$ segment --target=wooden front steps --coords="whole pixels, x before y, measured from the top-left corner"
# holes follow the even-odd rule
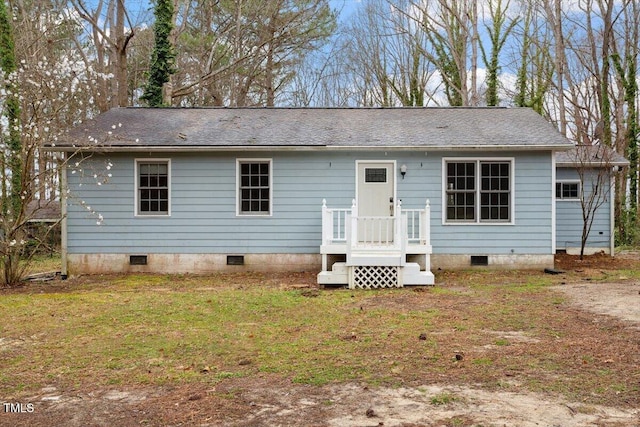
[[[318,285],[348,285],[351,289],[360,288],[364,289],[398,287],[409,285],[434,285],[434,277],[430,270],[430,256],[432,249],[430,242],[430,206],[427,200],[423,209],[403,209],[400,202],[395,207],[395,216],[373,217],[358,216],[358,210],[354,199],[350,209],[341,208],[337,209],[329,208],[323,199],[322,212],[322,243],[320,247],[322,258],[322,271],[317,275]],[[330,266],[329,261],[336,257],[347,262],[335,262]]]

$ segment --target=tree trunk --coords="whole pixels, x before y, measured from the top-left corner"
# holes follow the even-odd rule
[[[478,8],[477,1],[471,1],[471,10],[468,12],[470,16],[470,24],[472,29],[471,42],[471,87],[470,106],[478,106],[480,102],[478,93],[477,76],[478,52],[479,35],[478,32]]]
[[[559,116],[557,124],[561,133],[566,136],[567,134],[567,123],[565,101],[565,93],[564,84],[566,65],[565,47],[563,30],[562,25],[562,0],[553,0],[553,8],[549,1],[551,0],[546,0],[544,5],[549,20],[552,24],[555,42],[555,57],[556,79],[556,84],[558,108],[558,112]]]

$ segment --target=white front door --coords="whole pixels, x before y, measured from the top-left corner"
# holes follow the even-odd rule
[[[358,217],[363,218],[359,220],[358,233],[358,240],[373,243],[388,244],[393,242],[394,223],[392,218],[395,213],[395,161],[357,161],[357,197]]]

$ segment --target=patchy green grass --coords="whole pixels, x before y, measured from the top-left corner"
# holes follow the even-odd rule
[[[430,311],[412,311],[399,316],[391,309],[362,309],[357,305],[382,294],[354,293],[345,291],[323,292],[320,297],[307,298],[299,291],[258,287],[240,290],[229,288],[183,291],[172,289],[174,278],[167,276],[129,276],[113,280],[110,288],[58,293],[5,295],[0,303],[0,312],[6,321],[0,330],[3,337],[12,336],[22,345],[5,348],[0,355],[5,371],[14,373],[1,379],[3,386],[16,390],[32,379],[39,378],[33,387],[52,381],[72,382],[79,378],[90,378],[98,384],[160,384],[206,378],[214,380],[251,374],[256,371],[271,372],[290,376],[297,382],[315,384],[378,376],[369,371],[371,362],[367,355],[393,336],[393,340],[417,340],[416,332],[427,328],[435,314]]]
[[[432,405],[439,406],[447,405],[460,400],[459,398],[452,394],[447,392],[443,392],[434,396],[430,400]]]
[[[0,364],[0,395],[26,395],[50,384],[60,388],[211,383],[268,372],[301,383],[315,385],[356,380],[375,385],[418,385],[432,383],[481,384],[488,388],[504,388],[515,382],[530,391],[555,392],[588,402],[615,402],[624,390],[628,404],[640,404],[633,372],[639,354],[634,334],[613,320],[596,322],[567,308],[551,286],[550,276],[528,273],[473,272],[443,275],[437,288],[369,291],[331,290],[310,291],[287,285],[311,278],[252,274],[216,275],[201,277],[186,275],[157,275],[97,276],[4,291],[0,296]],[[530,339],[525,342],[500,337],[501,331],[514,331]],[[441,395],[439,401],[451,400]]]
[[[623,280],[636,279],[640,279],[640,269],[624,269],[618,270],[607,275],[608,280]]]

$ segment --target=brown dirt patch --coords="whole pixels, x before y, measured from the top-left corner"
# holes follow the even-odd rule
[[[556,268],[563,270],[575,270],[593,269],[598,270],[602,269],[611,270],[628,270],[640,268],[640,251],[620,251],[613,257],[604,253],[599,253],[587,256],[582,259],[577,255],[559,254],[555,255],[555,262]]]
[[[371,387],[360,384],[340,384],[317,387],[295,384],[277,377],[261,375],[253,378],[226,380],[212,388],[196,385],[155,389],[99,390],[89,392],[59,393],[55,390],[46,390],[42,395],[28,397],[35,405],[33,414],[1,414],[0,425],[29,427],[62,425],[70,427],[99,426],[216,426],[238,427],[309,426],[353,427],[380,426],[412,427],[425,426],[519,426],[523,427],[546,426],[601,426],[614,427],[637,426],[640,421],[640,414],[637,410],[608,407],[602,405],[571,402],[541,394],[489,391],[471,386],[441,385],[430,384],[419,387]]]
[[[624,251],[613,257],[603,254],[597,254],[580,259],[576,256],[563,254],[556,257],[556,267],[566,271],[573,276],[571,280],[565,280],[556,289],[570,296],[572,304],[594,313],[611,316],[629,323],[632,327],[640,328],[640,281],[638,273],[640,269],[640,253],[636,251]],[[609,274],[611,270],[615,271],[614,275]],[[599,279],[594,281],[594,277]]]

